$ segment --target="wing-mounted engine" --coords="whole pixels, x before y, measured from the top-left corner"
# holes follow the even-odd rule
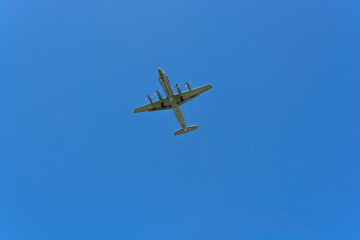
[[[162,96],[159,90],[156,90],[156,93],[160,101],[162,102],[163,100]]]
[[[156,93],[158,97],[162,107],[164,106],[163,101],[163,99],[159,90],[156,90]]]
[[[188,82],[186,82],[186,86],[188,87],[189,91],[191,91],[190,83]]]
[[[178,94],[179,94],[181,102],[182,101],[183,101],[182,91],[181,90],[178,84],[174,85],[176,86]]]
[[[151,104],[153,103],[153,101],[150,95],[147,95],[147,97]]]

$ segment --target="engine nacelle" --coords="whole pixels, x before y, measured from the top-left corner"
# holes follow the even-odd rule
[[[190,92],[191,90],[191,88],[189,82],[186,83],[186,84],[189,90]]]
[[[179,86],[178,85],[177,83],[176,86],[178,93],[180,97],[180,100],[183,101],[182,91],[181,90]]]
[[[152,105],[153,101],[150,95],[147,95],[147,97]]]
[[[177,92],[181,95],[182,92],[178,84],[176,84]]]
[[[156,93],[158,97],[161,102],[163,101],[163,99],[159,90],[157,90]]]

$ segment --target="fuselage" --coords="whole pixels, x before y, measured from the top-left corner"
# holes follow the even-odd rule
[[[177,104],[174,98],[174,94],[168,78],[164,71],[162,71],[159,67],[158,71],[158,75],[160,83],[162,86],[172,106],[172,108],[177,119],[183,129],[186,130],[186,124],[182,113],[180,108]]]
[[[166,74],[159,68],[158,71],[158,75],[160,83],[162,86],[166,94],[170,101],[173,99],[174,94],[168,78]]]

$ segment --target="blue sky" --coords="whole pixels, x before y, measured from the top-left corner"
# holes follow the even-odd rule
[[[360,109],[360,5],[358,1],[101,1],[1,1],[0,6],[1,150],[0,171],[0,239],[308,239],[360,239],[360,149]],[[132,109],[147,103],[143,98],[161,87],[157,79],[158,66],[166,72],[172,84],[190,81],[193,87],[212,83],[214,88],[181,107],[188,125],[199,125],[199,130],[176,137],[172,133],[180,128],[172,111],[133,114]]]

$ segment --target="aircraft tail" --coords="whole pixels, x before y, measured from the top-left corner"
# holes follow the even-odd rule
[[[177,130],[179,131],[174,132],[174,135],[178,135],[192,131],[198,128],[198,126],[196,125],[192,126],[185,127],[187,128],[185,130],[183,129]]]

